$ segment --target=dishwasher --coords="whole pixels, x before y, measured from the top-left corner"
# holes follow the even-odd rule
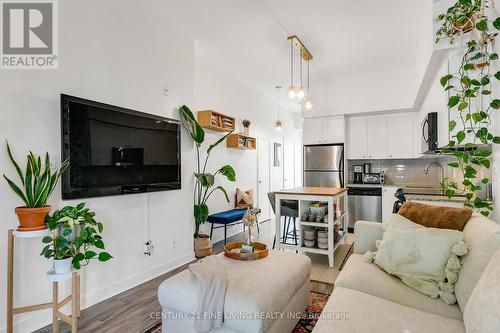
[[[348,187],[348,205],[349,231],[353,230],[355,222],[359,220],[382,222],[382,189],[379,187]]]

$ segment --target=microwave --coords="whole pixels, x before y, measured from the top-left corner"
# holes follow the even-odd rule
[[[433,154],[438,153],[438,112],[429,112],[426,116],[421,125],[421,149],[422,153],[427,154]]]

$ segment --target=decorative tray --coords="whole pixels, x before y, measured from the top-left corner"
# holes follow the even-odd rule
[[[233,259],[240,260],[256,260],[264,258],[268,255],[269,251],[267,246],[264,244],[256,242],[253,243],[254,247],[254,252],[250,253],[240,253],[242,245],[245,243],[243,242],[234,242],[227,244],[224,248],[224,252],[225,256]]]

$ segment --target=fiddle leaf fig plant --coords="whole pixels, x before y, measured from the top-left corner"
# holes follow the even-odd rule
[[[47,216],[46,222],[53,235],[44,237],[41,241],[46,244],[40,255],[48,258],[52,257],[57,260],[72,258],[72,264],[75,269],[79,269],[83,266],[87,265],[92,260],[97,260],[103,262],[107,261],[113,258],[108,252],[104,251],[105,247],[101,234],[104,228],[101,222],[96,221],[94,212],[85,207],[85,203],[81,203],[76,206],[68,206],[54,212],[51,216]]]
[[[486,13],[488,6],[488,0],[459,0],[444,13],[438,16],[438,21],[442,22],[440,29],[436,32],[437,42],[442,38],[447,37],[454,43],[454,38],[469,32],[469,38],[461,58],[461,63],[457,73],[449,73],[440,79],[440,83],[449,94],[448,106],[451,111],[457,114],[449,123],[449,130],[453,135],[445,149],[456,157],[456,162],[448,163],[450,167],[458,169],[463,176],[462,184],[446,179],[442,185],[445,194],[450,198],[459,192],[464,194],[466,198],[464,206],[478,209],[486,217],[493,209],[491,203],[478,196],[478,192],[491,181],[486,177],[479,177],[481,169],[490,169],[491,145],[500,143],[500,137],[491,131],[493,113],[500,109],[500,100],[493,95],[494,87],[499,85],[500,77],[500,71],[495,73],[492,66],[499,56],[494,50],[494,42],[500,28],[500,18],[489,17]]]
[[[204,160],[202,165],[202,157],[200,151],[205,139],[205,133],[203,129],[196,120],[190,109],[184,104],[179,110],[182,123],[190,135],[196,146],[197,163],[195,175],[194,204],[195,232],[194,237],[196,238],[200,236],[200,226],[207,221],[209,213],[209,208],[207,202],[214,192],[219,191],[223,193],[227,202],[229,202],[229,197],[224,187],[215,185],[216,176],[221,175],[225,177],[230,181],[234,182],[236,179],[236,174],[232,166],[228,165],[223,166],[213,173],[207,172],[208,161],[213,149],[223,142],[232,131],[220,138],[208,147],[206,153]]]

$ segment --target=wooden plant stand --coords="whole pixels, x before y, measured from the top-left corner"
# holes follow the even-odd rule
[[[53,301],[51,302],[19,307],[14,307],[13,301],[14,297],[14,259],[15,239],[30,238],[40,238],[51,235],[48,229],[30,232],[18,232],[11,229],[8,232],[8,247],[7,251],[8,255],[7,272],[7,333],[13,333],[13,321],[14,315],[24,313],[36,311],[44,309],[53,309],[53,332],[58,333],[58,318],[71,325],[72,333],[77,333],[77,319],[80,315],[80,277],[77,271],[73,271],[67,274],[59,275],[50,274],[50,271],[47,275],[48,279],[53,283]],[[72,279],[72,291],[70,295],[60,302],[59,301],[58,282],[69,280]],[[70,316],[64,314],[59,311],[60,308],[72,301],[72,310]]]

